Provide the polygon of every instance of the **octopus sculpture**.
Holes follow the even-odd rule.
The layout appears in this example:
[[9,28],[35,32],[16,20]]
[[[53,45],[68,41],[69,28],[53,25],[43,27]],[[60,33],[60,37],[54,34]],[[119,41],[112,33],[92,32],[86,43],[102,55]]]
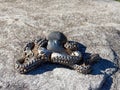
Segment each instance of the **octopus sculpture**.
[[15,64],[15,68],[19,73],[23,74],[28,72],[36,68],[41,65],[41,64],[46,62],[57,63],[63,65],[64,65],[81,73],[86,74],[91,72],[91,67],[93,63],[98,61],[100,58],[98,54],[92,54],[88,60],[83,60],[82,55],[82,54],[79,50],[79,46],[77,42],[72,41],[68,41],[66,36],[62,33],[58,31],[54,31],[47,35],[47,37],[45,38],[36,39],[26,44],[26,45],[23,51],[23,55],[21,59],[17,60]]

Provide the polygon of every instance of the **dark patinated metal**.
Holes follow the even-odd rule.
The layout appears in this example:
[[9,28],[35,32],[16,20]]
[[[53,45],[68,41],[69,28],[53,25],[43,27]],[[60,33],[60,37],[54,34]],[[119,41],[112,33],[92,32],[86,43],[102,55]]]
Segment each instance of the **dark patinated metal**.
[[82,62],[82,55],[80,51],[78,49],[78,43],[74,42],[72,42],[68,41],[66,36],[62,33],[58,31],[53,31],[55,32],[51,32],[46,38],[42,38],[32,41],[34,42],[27,43],[24,49],[23,56],[22,58],[16,61],[15,65],[15,69],[20,73],[25,73],[30,71],[34,69],[39,66],[40,66],[41,63],[49,62],[63,64],[61,65],[65,65],[81,73],[85,74],[90,73],[91,69],[91,64],[99,60],[100,58],[98,54],[93,54],[89,59],[86,64],[86,62]]

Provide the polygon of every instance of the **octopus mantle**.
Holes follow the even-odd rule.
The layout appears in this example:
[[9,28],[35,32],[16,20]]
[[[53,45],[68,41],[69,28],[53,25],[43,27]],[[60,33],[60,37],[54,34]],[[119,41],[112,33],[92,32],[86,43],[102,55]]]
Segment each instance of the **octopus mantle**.
[[79,72],[80,73],[86,74],[91,72],[91,65],[95,62],[99,60],[100,58],[98,54],[95,54],[91,55],[89,59],[84,61],[82,58],[82,55],[78,48],[78,43],[77,43],[73,41],[72,42],[67,40],[66,36],[62,33],[57,31],[53,31],[55,32],[52,32],[45,38],[36,39],[31,42],[27,43],[23,51],[23,55],[21,59],[17,60],[15,64],[15,68],[18,72],[22,74],[22,73],[26,73],[36,68],[41,65],[41,63],[49,62],[56,63],[63,65],[65,65]]

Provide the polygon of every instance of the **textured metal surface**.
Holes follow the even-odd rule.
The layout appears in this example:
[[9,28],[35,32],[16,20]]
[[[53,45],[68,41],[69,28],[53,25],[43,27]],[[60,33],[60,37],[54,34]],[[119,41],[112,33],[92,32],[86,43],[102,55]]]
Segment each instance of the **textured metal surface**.
[[15,67],[18,71],[20,73],[25,73],[30,71],[34,69],[40,65],[41,63],[46,62],[58,63],[59,64],[65,65],[81,73],[88,74],[86,73],[90,73],[91,69],[90,63],[91,65],[94,62],[99,60],[99,56],[98,54],[92,55],[91,56],[87,62],[82,62],[82,55],[80,51],[78,49],[78,43],[77,43],[73,41],[66,41],[67,39],[64,34],[63,34],[60,32],[53,32],[48,35],[49,40],[43,39],[41,38],[32,42],[27,43],[24,49],[24,54],[22,59],[16,61],[16,67]]

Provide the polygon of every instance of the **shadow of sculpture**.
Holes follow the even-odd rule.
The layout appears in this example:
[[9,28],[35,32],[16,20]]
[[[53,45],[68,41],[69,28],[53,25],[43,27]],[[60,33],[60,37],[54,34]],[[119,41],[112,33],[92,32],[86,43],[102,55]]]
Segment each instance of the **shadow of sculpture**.
[[110,90],[113,82],[113,78],[109,76],[106,76],[105,82],[101,85],[103,86],[98,89],[100,90]]
[[27,73],[27,75],[35,75],[40,74],[51,71],[56,68],[60,68],[65,67],[63,68],[67,68],[69,67],[58,64],[47,62],[42,64],[41,63],[40,67],[37,68]]
[[94,75],[103,74],[109,75],[113,74],[116,70],[117,68],[114,63],[106,59],[102,59],[101,57],[101,60],[92,66],[92,73],[90,74]]

